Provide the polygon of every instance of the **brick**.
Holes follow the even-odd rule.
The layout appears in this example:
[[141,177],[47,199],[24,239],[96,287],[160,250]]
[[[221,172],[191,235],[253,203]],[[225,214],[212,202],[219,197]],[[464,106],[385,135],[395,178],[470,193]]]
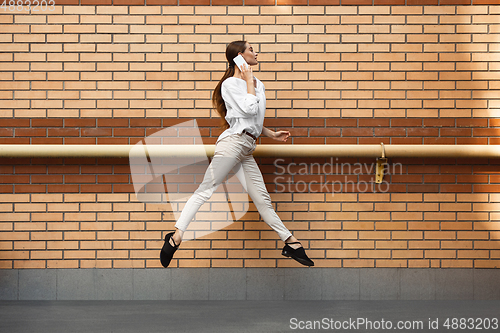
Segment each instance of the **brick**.
[[63,253],[64,259],[95,259],[96,255],[95,251],[85,251],[79,250],[75,251],[69,250],[64,250]]
[[423,233],[419,231],[393,231],[392,234],[392,239],[422,239]]
[[211,267],[243,267],[243,260],[239,259],[212,259],[211,263]]
[[62,251],[31,251],[30,254],[31,259],[37,260],[35,259],[62,259]]
[[386,231],[359,231],[359,239],[390,239],[390,232]]
[[374,247],[374,241],[361,241],[357,240],[359,241],[343,241],[343,249],[373,249]]
[[391,201],[396,202],[402,201],[407,202],[422,202],[423,200],[423,194],[418,193],[412,194],[414,193],[400,193],[396,194],[391,194]]
[[471,260],[442,260],[441,263],[441,267],[444,268],[473,268],[473,261]]
[[464,220],[488,220],[488,213],[486,212],[482,213],[478,213],[472,212],[473,213],[462,212],[458,212],[457,215],[457,221]]
[[456,258],[456,251],[454,250],[425,250],[424,252],[425,258],[438,258],[442,259],[449,258]]
[[46,247],[46,243],[42,241],[34,241],[24,242],[18,241],[14,243],[14,249],[16,250],[29,249],[27,250],[41,249],[45,249]]
[[487,250],[458,250],[457,253],[457,257],[458,259],[467,258],[473,259],[480,258],[489,258],[489,251]]
[[32,241],[39,240],[45,240],[43,241],[50,240],[62,240],[62,232],[31,232],[31,239]]
[[426,268],[430,267],[429,260],[427,259],[424,259],[420,260],[408,260],[408,267],[411,268]]
[[357,232],[355,231],[351,231],[343,230],[341,231],[326,231],[326,238],[330,240],[345,239],[357,239]]
[[389,260],[377,259],[376,262],[376,267],[399,267],[399,268],[403,267],[407,267],[408,262],[406,261],[408,260],[395,260],[393,259]]
[[472,241],[442,241],[441,244],[441,248],[444,249],[472,249]]
[[423,258],[423,250],[392,250],[392,258],[416,259],[420,259]]
[[374,207],[373,203],[342,203],[342,211],[346,212],[347,211],[373,211]]
[[500,260],[481,260],[477,259],[479,260],[474,260],[474,268],[496,268],[500,267]]
[[30,269],[41,269],[46,268],[46,261],[44,260],[14,260],[13,263],[13,268],[16,269],[25,269],[23,268]]
[[472,206],[472,210],[475,212],[487,211],[490,212],[500,211],[500,207],[495,203],[473,203]]
[[450,201],[454,202],[456,199],[456,195],[454,194],[441,194],[425,193],[424,196],[424,201],[429,202],[450,202]]
[[14,230],[19,231],[24,230],[28,231],[45,230],[46,228],[46,223],[42,222],[30,222],[26,223],[20,222],[16,222],[14,225]]
[[407,210],[410,211],[439,211],[439,203],[415,203],[409,202],[407,205]]
[[387,222],[376,222],[375,225],[376,230],[406,230],[407,228],[407,222],[399,222],[393,221],[389,221]]
[[327,250],[327,255],[326,253],[327,258],[333,258],[331,259],[342,258],[358,258],[358,251],[356,250],[348,250],[342,249],[344,250]]
[[408,224],[408,229],[411,230],[439,230],[440,226],[440,222],[419,221],[417,222],[409,221]]
[[77,260],[47,260],[47,268],[71,268],[76,269],[74,268],[79,268],[79,261]]
[[46,242],[46,247],[48,250],[55,249],[78,249],[79,245],[77,241],[70,241],[66,240],[56,241],[50,241],[50,240]]
[[374,222],[360,222],[356,221],[354,222],[343,222],[343,224],[342,225],[344,230],[373,230],[374,228]]
[[343,259],[342,262],[342,267],[348,268],[349,267],[374,267],[374,260],[366,259]]
[[390,213],[388,212],[360,212],[359,215],[359,220],[389,220],[390,218]]
[[[313,240],[309,242],[310,244],[310,248],[313,249],[331,249],[335,248],[340,249],[341,247],[341,241],[337,241],[327,240],[328,241],[320,240]],[[327,238],[329,238],[328,235],[328,231],[327,234]]]
[[381,249],[406,249],[407,247],[408,246],[406,241],[394,241],[390,240],[392,241],[376,241],[376,248]]
[[472,230],[472,222],[459,222],[455,221],[451,222],[443,222],[445,221],[441,222],[441,229],[444,230]]

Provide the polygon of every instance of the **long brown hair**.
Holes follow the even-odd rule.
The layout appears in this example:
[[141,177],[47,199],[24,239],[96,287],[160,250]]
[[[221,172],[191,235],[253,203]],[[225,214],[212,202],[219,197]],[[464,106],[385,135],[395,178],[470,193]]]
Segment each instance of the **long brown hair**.
[[235,64],[233,58],[237,56],[239,52],[244,53],[246,46],[246,41],[240,40],[242,41],[234,41],[229,44],[226,49],[226,58],[229,64],[229,66],[226,70],[224,74],[215,88],[213,93],[212,100],[213,107],[221,117],[221,129],[224,130],[230,127],[228,123],[225,118],[227,111],[221,92],[222,83],[230,76],[234,76],[235,72]]

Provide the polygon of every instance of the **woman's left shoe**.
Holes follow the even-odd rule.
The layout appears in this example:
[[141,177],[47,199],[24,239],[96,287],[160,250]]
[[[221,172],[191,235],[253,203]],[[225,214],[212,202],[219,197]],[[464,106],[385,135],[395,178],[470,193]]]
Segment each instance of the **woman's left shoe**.
[[[165,242],[160,252],[160,260],[163,267],[168,267],[172,259],[174,254],[178,248],[180,246],[175,243],[175,242],[173,238],[174,232],[170,232],[172,233],[168,233],[165,237]],[[169,241],[172,237],[172,241],[175,246],[172,246]]]
[[314,262],[310,259],[308,257],[305,252],[304,248],[302,246],[296,249],[294,249],[287,244],[302,244],[299,242],[286,243],[282,251],[282,255],[287,257],[291,257],[292,258],[303,265],[308,266],[314,266]]

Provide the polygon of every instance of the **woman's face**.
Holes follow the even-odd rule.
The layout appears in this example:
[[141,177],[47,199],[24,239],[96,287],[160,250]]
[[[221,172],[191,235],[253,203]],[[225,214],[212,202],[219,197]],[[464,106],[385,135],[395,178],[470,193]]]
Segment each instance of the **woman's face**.
[[238,54],[242,54],[242,55],[243,57],[250,66],[256,65],[258,64],[257,57],[258,53],[257,53],[254,51],[252,46],[248,43],[246,43],[246,48],[244,52],[242,53],[241,52]]

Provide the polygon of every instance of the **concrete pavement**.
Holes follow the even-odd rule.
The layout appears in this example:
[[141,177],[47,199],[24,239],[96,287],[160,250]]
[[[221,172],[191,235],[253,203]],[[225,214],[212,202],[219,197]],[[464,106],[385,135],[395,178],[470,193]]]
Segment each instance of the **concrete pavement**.
[[[123,333],[190,332],[244,333],[249,332],[294,332],[301,331],[312,332],[333,331],[344,332],[348,331],[357,332],[498,332],[500,315],[500,300],[468,301],[461,300],[423,301],[337,301],[0,301],[0,332],[11,333],[31,332],[42,333],[89,333],[114,332]],[[457,326],[453,329],[453,318],[474,318],[474,323],[462,330]],[[450,325],[448,329],[444,326],[447,318]],[[402,328],[397,327],[399,321],[403,324]],[[488,320],[489,330],[485,326]]]

